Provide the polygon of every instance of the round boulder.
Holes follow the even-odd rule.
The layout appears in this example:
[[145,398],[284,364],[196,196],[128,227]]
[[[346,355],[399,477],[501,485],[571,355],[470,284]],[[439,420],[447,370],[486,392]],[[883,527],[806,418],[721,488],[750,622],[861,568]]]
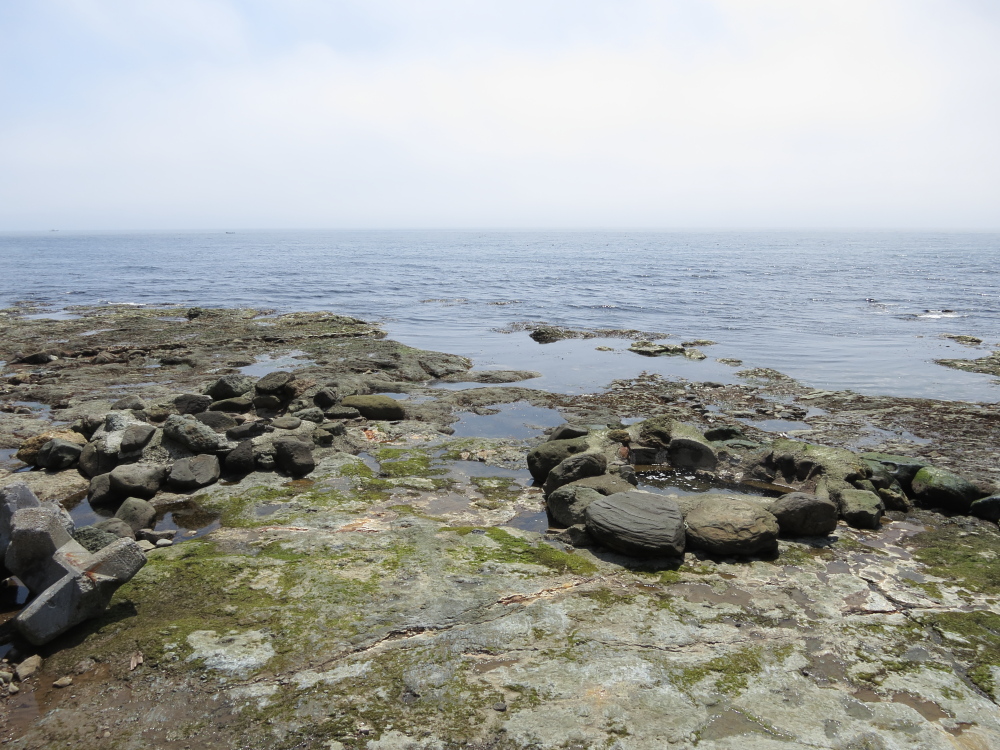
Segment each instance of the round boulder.
[[278,466],[293,477],[305,476],[314,470],[315,463],[310,444],[291,438],[274,440],[275,460]]
[[258,394],[282,394],[295,378],[295,375],[290,372],[284,371],[276,371],[268,374],[257,381],[254,387]]
[[218,458],[214,455],[204,454],[193,457],[181,459],[175,462],[171,468],[167,483],[173,488],[182,491],[188,491],[202,488],[210,485],[218,481],[220,474],[220,466]]
[[150,498],[160,489],[166,477],[167,470],[165,466],[152,464],[128,464],[118,466],[110,472],[110,483],[112,492],[119,497],[131,497]]
[[562,486],[551,493],[546,500],[546,506],[552,518],[560,525],[569,526],[585,523],[585,511],[590,504],[604,496],[596,490],[573,483]]
[[708,496],[695,505],[686,517],[688,546],[719,555],[751,555],[775,550],[777,546],[778,522],[774,515],[755,502],[727,496]]
[[59,471],[69,468],[78,462],[82,451],[82,445],[59,438],[54,438],[43,445],[38,452],[36,462],[39,467],[54,471]]
[[151,528],[156,516],[156,510],[148,501],[138,498],[129,498],[124,501],[115,514],[115,518],[127,523],[133,534],[143,528]]
[[683,555],[685,545],[684,521],[679,506],[674,500],[658,494],[630,491],[599,498],[590,503],[585,510],[586,527],[591,536],[606,546],[629,556],[646,558]]
[[253,377],[239,374],[229,374],[220,378],[207,390],[207,394],[217,401],[240,397],[252,390],[255,380]]
[[917,472],[912,481],[912,489],[916,499],[924,505],[936,506],[959,513],[968,513],[972,503],[983,495],[976,487],[962,477],[940,468],[925,466]]
[[825,536],[836,528],[839,514],[837,504],[831,500],[809,493],[793,492],[782,496],[774,501],[768,510],[776,517],[781,536],[792,537]]
[[581,479],[603,475],[607,467],[607,460],[602,454],[592,453],[584,453],[571,456],[561,462],[549,472],[543,485],[543,492],[546,496],[556,489],[564,485]]
[[527,462],[530,473],[537,482],[544,482],[549,472],[561,462],[572,455],[582,453],[588,449],[588,442],[582,438],[567,440],[551,440],[540,445],[528,453]]
[[991,496],[974,501],[970,508],[970,514],[982,519],[994,522],[1000,522],[1000,495],[991,495]]

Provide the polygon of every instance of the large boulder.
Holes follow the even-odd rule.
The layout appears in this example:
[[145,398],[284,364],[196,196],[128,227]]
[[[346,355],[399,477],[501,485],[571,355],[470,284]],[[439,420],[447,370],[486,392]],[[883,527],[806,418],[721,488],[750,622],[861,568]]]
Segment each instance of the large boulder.
[[72,442],[59,438],[55,438],[44,444],[37,454],[36,463],[39,467],[54,471],[60,471],[71,467],[78,462],[82,451],[82,446],[76,442]]
[[195,415],[195,419],[211,428],[218,433],[223,433],[233,428],[238,426],[237,421],[227,413],[219,411],[208,411]]
[[769,453],[765,455],[758,468],[775,480],[805,491],[812,491],[820,495],[829,495],[834,501],[838,501],[843,490],[854,489],[857,482],[868,479],[873,472],[862,458],[847,450],[786,439],[775,440]]
[[981,491],[962,477],[940,468],[925,466],[914,475],[912,482],[912,490],[917,501],[927,506],[938,507],[960,513],[968,513],[973,502],[984,495]]
[[630,491],[599,498],[588,505],[585,512],[586,527],[591,536],[606,546],[627,555],[644,558],[682,555],[685,547],[684,521],[677,503],[671,499],[661,495],[636,491]]
[[621,475],[611,474],[604,474],[595,476],[587,477],[572,482],[569,486],[578,487],[582,487],[592,489],[605,496],[622,492],[635,491],[635,485],[624,479]]
[[294,438],[287,438],[274,441],[275,460],[278,466],[293,477],[299,477],[307,475],[315,469],[315,462],[310,444]]
[[543,485],[543,492],[546,496],[556,489],[566,484],[589,477],[601,476],[607,470],[607,460],[604,455],[597,453],[581,453],[567,458],[554,467],[548,474]]
[[769,511],[774,515],[778,523],[780,534],[787,537],[800,537],[825,536],[835,529],[838,522],[839,512],[837,504],[828,498],[823,498],[813,494],[797,492],[793,492],[776,499],[769,507]]
[[840,492],[840,515],[850,525],[856,528],[873,529],[879,528],[885,509],[882,499],[876,494],[868,490],[854,489],[847,489]]
[[405,411],[402,405],[397,401],[388,396],[382,395],[356,395],[345,398],[341,401],[341,406],[355,408],[365,419],[374,420],[395,421],[405,419]]
[[645,420],[638,425],[639,438],[642,445],[633,447],[633,451],[637,451],[648,458],[644,459],[650,463],[659,463],[662,459],[679,468],[714,470],[718,462],[716,450],[709,441],[693,426],[665,417],[656,417]]
[[538,482],[544,482],[550,470],[570,456],[588,451],[588,444],[585,438],[578,438],[570,440],[547,441],[530,451],[527,456],[527,464],[532,477]]
[[255,380],[253,377],[239,374],[229,374],[220,378],[207,390],[207,394],[217,401],[240,397],[252,390],[254,386]]
[[171,488],[180,491],[189,491],[199,489],[210,485],[218,481],[220,474],[220,465],[219,460],[215,455],[203,454],[198,456],[177,460],[171,468],[167,482]]
[[167,467],[155,464],[125,464],[117,467],[110,472],[110,482],[112,492],[119,497],[130,497],[149,498],[153,497],[163,484],[167,473]]
[[177,415],[171,415],[165,422],[163,427],[165,436],[178,443],[197,454],[206,453],[214,453],[219,449],[221,442],[220,437],[213,429],[191,417],[184,417]]
[[72,538],[64,523],[58,508],[52,505],[42,505],[35,507],[22,507],[15,511],[10,519],[10,540],[4,556],[4,564],[7,570],[21,581],[32,593],[37,595],[64,576],[82,565],[90,554]]
[[579,486],[576,482],[562,486],[552,492],[546,499],[546,506],[551,518],[559,524],[567,527],[579,524],[585,523],[585,512],[587,507],[596,500],[606,496],[591,488]]
[[686,517],[688,546],[719,555],[750,555],[773,552],[777,548],[778,520],[759,503],[734,497],[709,494],[696,503]]

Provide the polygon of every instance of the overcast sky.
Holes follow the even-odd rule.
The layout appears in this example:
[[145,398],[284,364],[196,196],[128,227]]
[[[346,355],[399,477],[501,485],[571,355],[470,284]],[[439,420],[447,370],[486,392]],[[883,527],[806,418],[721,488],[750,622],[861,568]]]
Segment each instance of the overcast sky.
[[992,0],[66,0],[0,0],[0,230],[53,229],[521,227],[591,228],[770,227],[1000,228],[1000,3]]

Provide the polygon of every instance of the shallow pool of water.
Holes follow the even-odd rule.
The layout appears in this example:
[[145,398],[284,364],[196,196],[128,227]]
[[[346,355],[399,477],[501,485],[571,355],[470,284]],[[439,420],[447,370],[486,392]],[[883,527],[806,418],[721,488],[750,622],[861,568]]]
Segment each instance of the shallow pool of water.
[[470,437],[524,439],[540,436],[546,428],[554,427],[566,422],[556,410],[535,406],[523,401],[495,406],[499,413],[486,415],[463,412],[459,421],[451,426],[455,429],[453,437]]

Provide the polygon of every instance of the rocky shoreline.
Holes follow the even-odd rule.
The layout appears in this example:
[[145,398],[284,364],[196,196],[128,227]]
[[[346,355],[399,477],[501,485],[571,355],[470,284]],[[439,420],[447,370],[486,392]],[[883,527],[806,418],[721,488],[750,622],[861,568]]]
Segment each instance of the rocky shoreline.
[[[104,747],[522,748],[527,747],[974,748],[1000,746],[1000,533],[998,529],[1000,406],[816,391],[770,369],[740,370],[741,383],[679,382],[645,374],[584,396],[555,394],[524,387],[536,372],[475,371],[465,358],[406,347],[364,321],[323,313],[110,306],[72,309],[65,320],[33,319],[24,307],[1,311],[0,490],[8,500],[7,566],[31,591],[7,584],[0,614],[0,738],[14,748],[82,741]],[[56,629],[34,628],[25,613],[84,585],[101,565],[85,555],[117,560],[99,596]],[[652,345],[641,331],[623,331],[637,354],[699,358],[707,341]],[[530,333],[541,344],[575,333],[538,325]],[[42,576],[31,577],[43,560],[76,560]],[[541,422],[527,431],[517,409]]]

